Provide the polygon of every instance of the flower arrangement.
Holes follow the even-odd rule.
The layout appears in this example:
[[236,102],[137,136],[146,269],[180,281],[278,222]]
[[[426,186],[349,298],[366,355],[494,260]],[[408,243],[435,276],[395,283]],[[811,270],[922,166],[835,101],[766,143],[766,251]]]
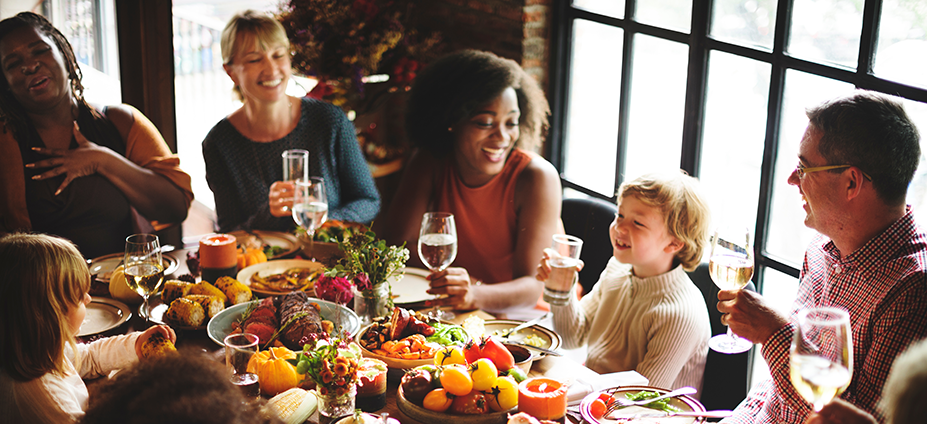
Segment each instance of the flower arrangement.
[[300,73],[317,78],[319,83],[308,95],[326,100],[347,110],[355,110],[364,99],[364,85],[370,75],[386,75],[387,82],[397,87],[409,84],[423,64],[439,54],[440,36],[436,33],[423,35],[410,26],[414,7],[414,0],[364,0],[342,1],[320,0],[290,0],[281,6],[278,18],[286,30],[294,51],[293,66]]
[[291,364],[295,365],[298,373],[305,374],[307,379],[311,379],[317,385],[317,389],[320,395],[340,397],[350,393],[354,389],[358,379],[358,362],[362,356],[361,349],[356,343],[339,339],[321,339],[306,344],[295,359],[288,360]]

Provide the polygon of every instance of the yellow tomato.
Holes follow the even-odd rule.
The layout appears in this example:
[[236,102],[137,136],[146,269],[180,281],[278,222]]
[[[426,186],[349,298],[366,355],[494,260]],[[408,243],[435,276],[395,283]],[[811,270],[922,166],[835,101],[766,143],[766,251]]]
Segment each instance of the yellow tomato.
[[445,389],[439,388],[433,390],[427,394],[423,400],[423,407],[431,411],[442,412],[446,411],[452,405],[452,399],[449,398]]
[[456,346],[447,346],[437,352],[434,358],[434,364],[439,367],[455,364],[468,365],[461,348]]
[[453,395],[460,396],[468,394],[473,388],[473,381],[468,372],[467,368],[459,364],[452,364],[443,368],[440,375],[441,386],[449,393]]
[[497,377],[495,384],[491,389],[485,393],[490,407],[493,411],[505,411],[515,407],[518,403],[518,385],[513,377],[509,376]]
[[491,389],[496,382],[498,375],[497,369],[492,361],[487,358],[481,358],[470,365],[470,374],[473,381],[473,389],[481,391],[486,391]]

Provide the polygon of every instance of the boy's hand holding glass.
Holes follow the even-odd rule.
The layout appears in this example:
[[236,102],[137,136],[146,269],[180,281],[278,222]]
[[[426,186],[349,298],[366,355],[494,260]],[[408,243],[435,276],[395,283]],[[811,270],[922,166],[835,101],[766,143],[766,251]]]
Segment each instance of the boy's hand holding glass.
[[538,279],[545,282],[543,299],[552,305],[564,305],[569,302],[569,297],[573,291],[573,286],[578,279],[578,272],[583,268],[583,263],[579,258],[583,242],[580,238],[574,236],[558,234],[552,236],[552,247],[545,250],[543,258],[538,270]]

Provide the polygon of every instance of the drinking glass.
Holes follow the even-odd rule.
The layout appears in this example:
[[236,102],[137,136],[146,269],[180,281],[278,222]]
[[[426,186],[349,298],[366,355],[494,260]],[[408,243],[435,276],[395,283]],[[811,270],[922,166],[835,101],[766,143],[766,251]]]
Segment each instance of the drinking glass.
[[549,260],[551,271],[549,276],[545,283],[543,299],[553,305],[565,305],[569,300],[577,275],[577,267],[583,242],[579,237],[561,234],[555,234],[552,238],[551,258]]
[[[714,231],[709,264],[709,273],[714,283],[722,290],[740,290],[749,283],[754,271],[754,263],[752,247],[750,242],[751,236],[747,227],[720,227]],[[750,341],[736,336],[728,326],[726,333],[717,335],[711,338],[709,342],[710,348],[716,352],[730,354],[742,353],[750,349],[754,345]]]
[[304,180],[297,180],[295,183],[295,194],[292,214],[295,222],[304,229],[311,240],[315,230],[326,221],[328,208],[327,198],[323,179],[319,177],[311,177]]
[[[418,250],[419,256],[424,264],[433,273],[443,271],[455,260],[457,253],[457,237],[455,221],[453,214],[445,212],[427,212],[423,216],[418,243]],[[445,312],[436,304],[428,314],[431,318],[438,320],[445,319],[452,319],[456,316],[451,312]],[[436,295],[434,299],[439,299],[441,295]]]
[[255,335],[250,333],[230,334],[224,340],[226,361],[226,365],[230,375],[230,381],[240,389],[245,397],[249,399],[256,399],[260,394],[259,380],[257,375],[248,371],[247,368],[251,357],[259,351],[259,338]]
[[798,314],[797,328],[794,334],[790,352],[790,380],[800,395],[811,404],[815,412],[819,412],[822,407],[844,391],[850,383],[853,369],[852,336],[849,315],[845,310],[832,307],[819,307],[801,310]]
[[290,149],[292,150],[287,150],[282,153],[283,163],[283,181],[288,181],[307,180],[309,177],[309,153],[307,150],[299,149]]
[[129,287],[144,298],[140,313],[147,323],[150,319],[149,299],[150,295],[157,292],[162,283],[164,275],[164,268],[158,236],[153,234],[135,234],[127,237],[124,258],[124,266],[126,280]]

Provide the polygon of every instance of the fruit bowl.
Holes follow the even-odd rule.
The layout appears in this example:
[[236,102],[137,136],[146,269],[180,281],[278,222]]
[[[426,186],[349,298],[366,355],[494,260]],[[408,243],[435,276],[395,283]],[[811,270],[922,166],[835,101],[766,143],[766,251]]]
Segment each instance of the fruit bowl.
[[473,415],[461,415],[432,411],[424,408],[406,399],[403,392],[402,385],[398,389],[396,401],[399,410],[412,419],[429,424],[445,424],[449,423],[460,424],[505,424],[508,419],[508,414],[517,412],[517,407],[511,409],[507,411],[497,412],[490,412],[485,414]]

